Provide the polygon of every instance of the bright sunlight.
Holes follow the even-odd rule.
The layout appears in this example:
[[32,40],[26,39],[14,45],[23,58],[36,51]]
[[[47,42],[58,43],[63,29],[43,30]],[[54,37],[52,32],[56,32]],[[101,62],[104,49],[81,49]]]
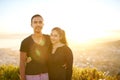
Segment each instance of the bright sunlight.
[[[119,10],[120,6],[115,1],[111,2],[107,2],[96,0],[80,0],[68,1],[70,0],[62,1],[64,0],[57,1],[51,0],[53,1],[37,1],[32,0],[30,1],[4,1],[0,3],[1,5],[0,9],[2,13],[1,12],[0,25],[0,29],[1,29],[0,33],[8,33],[6,34],[13,33],[18,34],[31,33],[33,32],[30,23],[31,25],[30,20],[33,15],[37,13],[42,15],[44,18],[45,23],[43,31],[45,33],[50,34],[52,28],[57,26],[62,28],[66,31],[68,39],[71,41],[77,42],[80,43],[87,43],[93,41],[97,42],[101,42],[110,38],[112,37],[110,36],[114,36],[113,34],[108,31],[113,29],[118,30],[120,30],[120,8]],[[22,4],[23,6],[20,5]],[[63,3],[64,1],[64,5]]]
[[69,32],[69,34],[67,34],[68,38],[73,42],[78,44],[82,44],[95,43],[99,43],[109,41],[114,39],[112,39],[114,35],[113,33],[106,30],[105,29],[104,27],[99,28],[101,29],[96,29],[96,27],[92,27],[92,29],[87,29],[87,27],[85,28],[86,27],[82,28],[79,28],[81,29],[77,28],[70,32],[68,30],[70,29],[66,29],[66,32]]

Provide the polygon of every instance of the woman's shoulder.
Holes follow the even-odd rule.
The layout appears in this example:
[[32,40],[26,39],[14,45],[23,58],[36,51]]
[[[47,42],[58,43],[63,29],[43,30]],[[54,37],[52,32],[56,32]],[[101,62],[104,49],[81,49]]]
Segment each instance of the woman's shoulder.
[[61,51],[67,56],[71,56],[72,58],[73,54],[73,53],[70,47],[66,45],[62,47]]
[[67,45],[63,45],[65,46],[61,47],[65,50],[70,50],[71,52],[71,48]]

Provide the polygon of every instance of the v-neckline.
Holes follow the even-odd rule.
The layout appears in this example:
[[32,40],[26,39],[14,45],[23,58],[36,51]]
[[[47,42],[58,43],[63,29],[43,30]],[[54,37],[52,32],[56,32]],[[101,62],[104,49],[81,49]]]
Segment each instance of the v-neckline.
[[[32,37],[32,34],[31,36],[32,42],[37,45],[39,46],[43,46],[41,45],[38,43],[36,43]],[[43,41],[47,41],[45,39],[44,33],[43,35],[43,39],[44,37]]]
[[65,46],[66,45],[62,45],[62,46],[57,47],[54,52],[51,53],[54,54],[57,52],[58,48],[59,49]]

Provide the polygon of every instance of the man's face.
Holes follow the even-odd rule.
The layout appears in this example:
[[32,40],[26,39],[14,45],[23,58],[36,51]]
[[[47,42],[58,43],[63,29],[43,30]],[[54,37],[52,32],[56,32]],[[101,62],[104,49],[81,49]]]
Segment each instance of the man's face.
[[38,17],[34,17],[32,20],[31,25],[33,28],[35,33],[41,33],[41,31],[43,27],[44,23],[43,24],[43,19],[41,17],[37,16]]

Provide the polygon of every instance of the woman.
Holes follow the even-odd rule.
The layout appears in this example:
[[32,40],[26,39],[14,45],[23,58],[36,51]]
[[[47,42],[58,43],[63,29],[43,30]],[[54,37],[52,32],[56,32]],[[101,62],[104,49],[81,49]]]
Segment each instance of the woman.
[[54,29],[53,27],[50,37],[52,44],[52,52],[49,57],[49,80],[71,80],[72,76],[72,72],[73,60],[73,55],[71,50],[67,45],[66,37],[65,36],[65,32],[61,29],[59,27],[55,27]]

